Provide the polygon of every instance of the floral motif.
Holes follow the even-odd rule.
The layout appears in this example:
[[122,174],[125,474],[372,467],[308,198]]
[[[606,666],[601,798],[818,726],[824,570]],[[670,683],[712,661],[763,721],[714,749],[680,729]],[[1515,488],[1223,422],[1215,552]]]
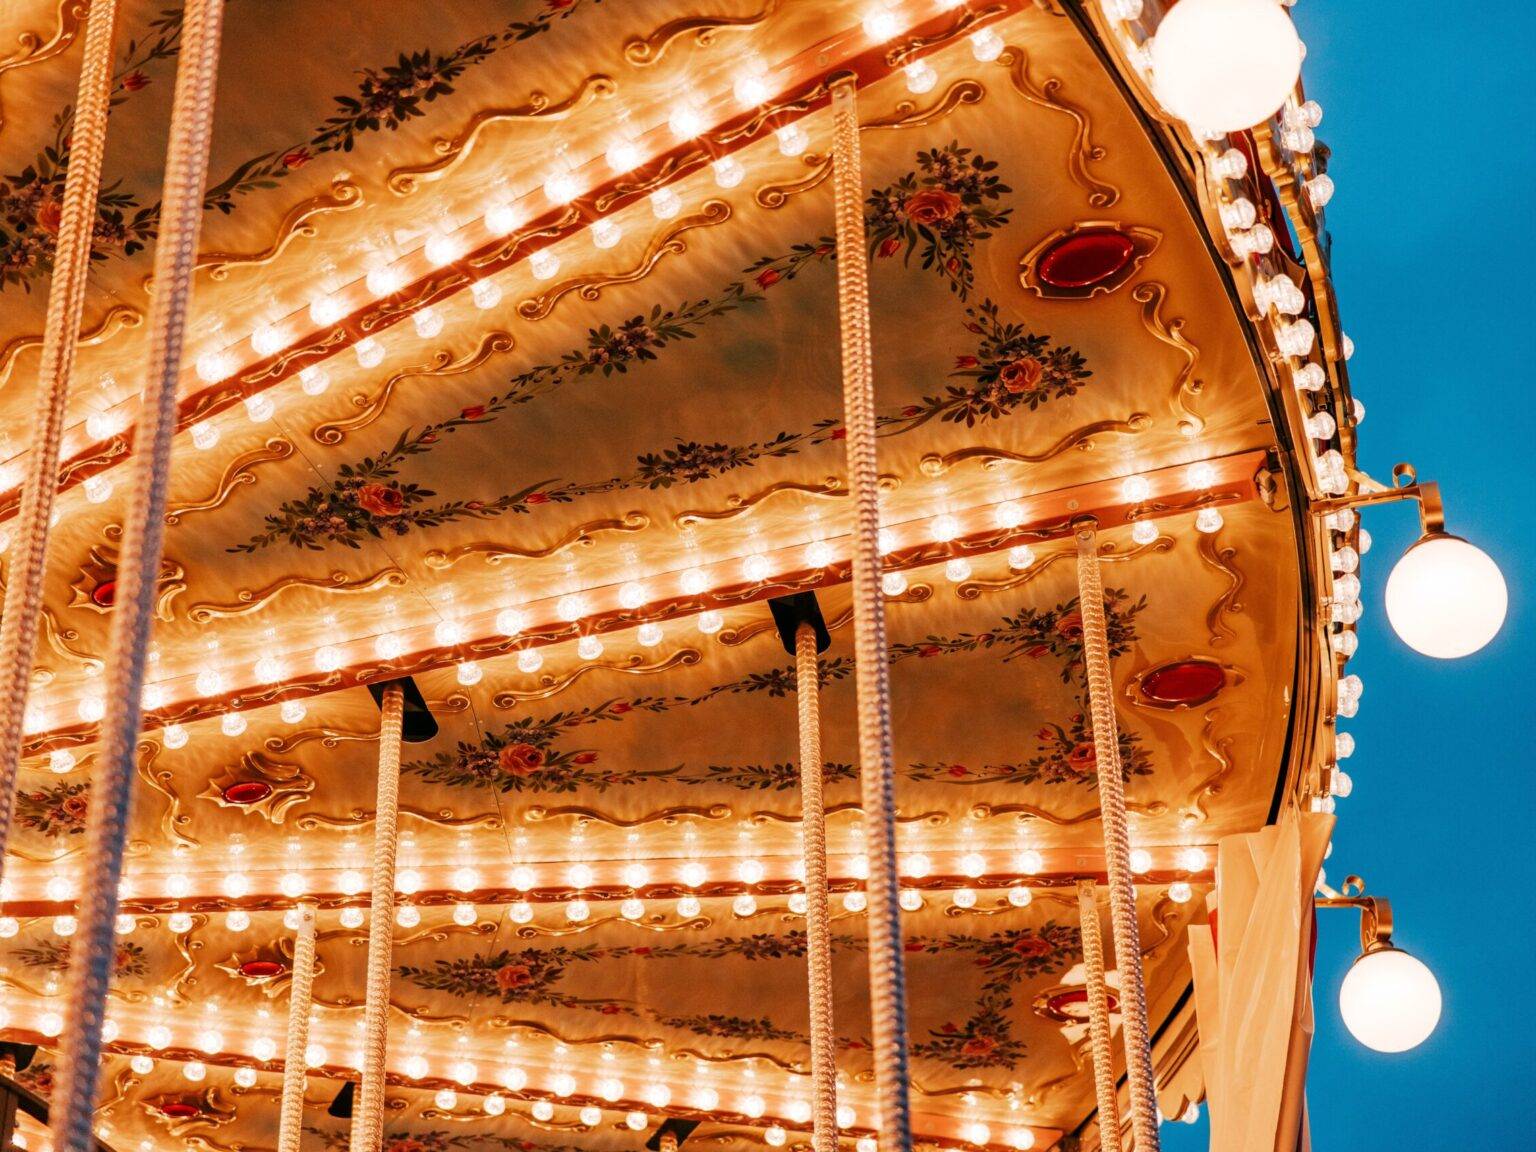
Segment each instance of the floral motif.
[[[1024,764],[989,764],[974,768],[960,763],[912,765],[905,774],[908,779],[921,782],[969,785],[1032,784],[1071,784],[1097,789],[1097,754],[1090,723],[1084,711],[1070,716],[1065,724],[1047,723],[1036,732],[1037,754]],[[1123,778],[1128,782],[1132,776],[1150,775],[1153,770],[1140,734],[1122,727],[1117,734]]]
[[[29,946],[15,949],[12,954],[26,967],[61,973],[67,969],[70,959],[70,946],[68,941],[45,941]],[[120,941],[115,945],[114,960],[114,976],[120,978],[145,976],[148,972],[146,953],[142,945],[128,941]]]
[[730,1037],[733,1041],[748,1042],[781,1042],[804,1044],[809,1042],[809,1038],[800,1033],[780,1027],[767,1017],[747,1018],[717,1013],[683,1016],[657,1016],[656,1022],[666,1026],[709,1036]]
[[982,995],[972,1016],[962,1024],[948,1022],[928,1032],[928,1038],[913,1043],[913,1055],[919,1058],[942,1061],[956,1070],[984,1068],[1011,1068],[1027,1055],[1027,1044],[1014,1036],[1007,1013],[1014,1001],[1005,991],[992,991]]
[[994,173],[998,165],[956,142],[944,147],[918,153],[916,170],[868,196],[865,209],[871,258],[890,258],[902,251],[907,262],[920,247],[923,268],[938,270],[963,301],[974,285],[973,249],[977,241],[987,239],[1010,218],[1012,209],[998,209],[991,203],[1012,190]]
[[1009,929],[985,937],[956,934],[939,937],[908,937],[905,947],[907,952],[933,954],[955,952],[971,955],[976,966],[985,971],[984,990],[989,992],[1006,990],[1019,981],[1064,970],[1081,957],[1079,928],[1050,920],[1038,928]]
[[89,806],[90,782],[80,781],[51,785],[35,790],[20,789],[16,798],[16,818],[21,826],[51,838],[84,834]]
[[51,1095],[55,1081],[55,1067],[39,1054],[26,1069],[18,1070],[14,1075],[14,1081],[46,1101]]
[[436,960],[430,967],[402,966],[397,969],[398,975],[424,989],[446,992],[459,997],[481,997],[506,1003],[518,1002],[566,1007],[579,1006],[580,1001],[555,989],[572,965],[598,959],[603,950],[592,947],[556,947],[503,950],[486,956]]

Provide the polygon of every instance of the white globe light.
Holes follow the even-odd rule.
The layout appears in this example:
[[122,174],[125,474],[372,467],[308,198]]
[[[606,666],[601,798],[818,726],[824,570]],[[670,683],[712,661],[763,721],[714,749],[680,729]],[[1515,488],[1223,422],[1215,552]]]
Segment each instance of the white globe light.
[[1486,553],[1461,538],[1442,533],[1431,533],[1408,550],[1392,570],[1386,588],[1386,611],[1393,628],[1403,641],[1421,654],[1443,659],[1462,657],[1483,648],[1499,631],[1507,612],[1508,596],[1505,582],[1496,564]]
[[1340,990],[1340,1012],[1349,1031],[1361,1043],[1378,1052],[1402,1052],[1418,1046],[1432,1033],[1441,1016],[1442,998],[1436,978],[1425,964],[1403,951],[1388,946],[1361,956],[1347,973]]
[[1199,129],[1225,133],[1246,129],[1265,120],[1278,110],[1294,87],[1300,72],[1302,49],[1293,24],[1278,0],[1182,0],[1161,20],[1151,46],[1156,96],[1168,111]]

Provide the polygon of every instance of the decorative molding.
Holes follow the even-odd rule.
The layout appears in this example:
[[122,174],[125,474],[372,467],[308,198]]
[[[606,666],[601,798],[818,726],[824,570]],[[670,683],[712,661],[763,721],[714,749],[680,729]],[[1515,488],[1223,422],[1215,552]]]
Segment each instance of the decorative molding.
[[383,415],[393,396],[396,387],[405,380],[417,377],[446,377],[465,374],[480,367],[492,357],[513,350],[516,340],[504,331],[492,331],[483,336],[474,350],[456,361],[446,349],[437,350],[427,364],[403,369],[388,376],[380,388],[371,395],[355,394],[349,399],[360,412],[348,418],[319,424],[310,433],[317,442],[330,446],[342,443],[348,435],[372,424]]
[[[40,64],[60,55],[71,47],[89,9],[89,0],[61,0],[57,12],[57,28],[46,40],[41,34],[29,30],[18,34],[18,51],[0,61],[0,83],[11,72]],[[0,101],[0,131],[5,125],[3,101]]]
[[[457,817],[451,809],[440,809],[434,814],[409,805],[400,805],[398,813],[439,828],[451,830],[481,829],[498,830],[505,825],[498,813],[483,813]],[[354,828],[373,823],[377,817],[374,810],[354,808],[346,816],[333,816],[315,813],[304,814],[295,820],[295,826],[304,831],[326,828]]]
[[230,461],[212,493],[204,498],[169,504],[165,517],[165,525],[175,527],[187,516],[217,509],[225,504],[239,485],[253,485],[257,481],[253,470],[262,464],[284,460],[294,453],[294,444],[283,436],[268,438],[263,445],[240,454]]
[[547,317],[560,299],[574,291],[582,301],[594,302],[600,299],[603,288],[636,282],[647,276],[665,254],[680,255],[687,251],[687,243],[680,238],[682,234],[696,228],[716,226],[730,220],[732,213],[730,205],[723,200],[711,199],[703,204],[700,211],[683,217],[652,241],[639,263],[628,271],[592,273],[567,279],[547,291],[523,300],[517,306],[517,314],[524,320],[539,320]]
[[[121,331],[138,327],[143,324],[144,314],[131,306],[119,304],[108,308],[94,328],[83,328],[76,345],[80,347],[95,346],[104,343]],[[0,385],[5,385],[20,355],[29,349],[42,347],[45,338],[40,334],[15,337],[0,349]]]
[[1217,765],[1216,769],[1198,784],[1180,811],[1181,821],[1186,827],[1204,824],[1209,817],[1206,805],[1207,800],[1220,794],[1226,780],[1234,769],[1235,761],[1232,753],[1233,737],[1216,735],[1217,724],[1224,716],[1223,707],[1219,705],[1204,712],[1200,741],[1202,749]]
[[[1074,548],[1053,551],[1037,559],[1029,567],[1014,575],[997,580],[973,579],[965,581],[956,586],[956,595],[963,600],[974,600],[985,594],[1011,590],[1027,585],[1061,560],[1077,557]],[[1153,540],[1123,553],[1118,553],[1114,542],[1101,543],[1099,550],[1102,563],[1121,562],[1134,559],[1150,553],[1165,553],[1176,547],[1176,540],[1167,536],[1160,536]]]
[[1015,6],[1007,4],[995,4],[985,7],[963,8],[949,26],[930,35],[910,35],[885,52],[884,59],[887,66],[893,70],[902,68],[927,50],[945,45],[961,36],[969,34],[1011,12]]
[[[1096,806],[1070,816],[1032,805],[1008,803],[995,805],[985,804],[974,805],[969,812],[970,817],[978,820],[1011,815],[1018,817],[1021,823],[1030,819],[1038,819],[1059,827],[1072,826],[1100,819],[1100,809]],[[1144,815],[1160,815],[1167,811],[1167,805],[1160,800],[1145,804],[1127,803],[1128,811]]]
[[1061,97],[1064,82],[1055,76],[1037,83],[1029,73],[1029,57],[1024,49],[1010,45],[997,57],[997,63],[1008,69],[1010,79],[1015,90],[1031,103],[1069,116],[1076,124],[1074,140],[1067,157],[1067,171],[1070,179],[1087,192],[1089,205],[1101,209],[1113,206],[1120,199],[1120,191],[1116,186],[1094,178],[1089,169],[1090,164],[1103,160],[1107,154],[1103,148],[1091,142],[1091,122],[1087,112]]
[[[364,201],[361,189],[346,179],[338,178],[331,184],[329,191],[303,201],[291,208],[279,224],[273,241],[264,249],[253,253],[215,252],[199,253],[195,269],[207,272],[211,279],[218,281],[227,279],[231,270],[266,266],[278,259],[293,240],[300,238],[314,238],[319,232],[312,219],[323,214],[348,211],[361,207]],[[153,277],[144,282],[145,291],[153,291]]]
[[136,766],[139,777],[153,790],[161,795],[166,801],[166,807],[161,819],[161,828],[167,838],[176,844],[192,848],[198,847],[201,842],[181,830],[191,822],[191,818],[181,810],[181,799],[173,786],[174,775],[171,770],[155,768],[155,762],[162,749],[161,744],[144,739],[137,746]]
[[[1051,232],[1019,259],[1019,279],[1022,287],[1040,297],[1050,299],[1088,300],[1102,294],[1112,293],[1133,278],[1148,258],[1154,253],[1162,238],[1162,233],[1155,229],[1106,220],[1075,221],[1071,226]],[[1040,259],[1061,242],[1081,234],[1113,232],[1127,239],[1132,245],[1132,256],[1123,266],[1100,281],[1082,288],[1058,287],[1040,279],[1037,266]]]
[[1146,281],[1132,290],[1132,299],[1141,305],[1141,321],[1148,332],[1161,342],[1176,350],[1186,361],[1179,373],[1169,400],[1170,409],[1178,419],[1181,433],[1187,437],[1197,436],[1205,427],[1205,420],[1194,411],[1193,401],[1203,393],[1204,382],[1195,375],[1200,356],[1199,350],[1182,335],[1185,319],[1175,318],[1165,322],[1161,314],[1161,307],[1167,295],[1167,287],[1158,281]]
[[[239,764],[216,776],[210,776],[199,798],[211,800],[220,806],[259,815],[274,825],[283,823],[289,810],[309,800],[316,787],[316,781],[297,764],[273,760],[259,750],[242,754]],[[259,782],[268,786],[268,794],[254,803],[235,803],[225,798],[225,788],[241,782]]]
[[514,559],[542,559],[557,555],[575,546],[591,546],[599,534],[611,532],[631,533],[643,530],[650,525],[649,517],[638,511],[632,511],[617,519],[599,519],[577,525],[552,544],[541,548],[519,548],[496,542],[478,542],[448,550],[431,550],[424,555],[423,562],[429,569],[444,570],[471,556],[479,556],[492,566]]
[[840,499],[848,496],[848,490],[838,476],[828,476],[818,484],[808,484],[792,481],[777,482],[749,496],[732,495],[727,498],[725,508],[714,510],[686,510],[675,515],[673,521],[678,528],[688,529],[706,521],[723,521],[733,519],[750,511],[760,503],[779,493],[792,492],[819,499]]
[[1218,533],[1200,533],[1198,553],[1203,562],[1226,579],[1227,585],[1208,610],[1205,618],[1211,646],[1218,647],[1236,639],[1237,633],[1225,620],[1226,615],[1241,613],[1244,607],[1238,598],[1246,582],[1246,577],[1234,561],[1239,551],[1234,547],[1221,545]]
[[337,747],[340,743],[349,741],[366,742],[378,742],[378,731],[352,732],[321,727],[298,730],[285,736],[270,736],[263,743],[268,751],[279,753],[288,752],[308,742],[319,741],[324,748],[331,749]]
[[538,678],[540,688],[529,690],[505,690],[495,693],[492,698],[493,707],[502,710],[510,710],[525,702],[547,699],[563,691],[587,674],[601,670],[630,675],[651,675],[667,671],[673,668],[697,665],[702,659],[702,653],[696,649],[684,647],[659,660],[647,662],[638,652],[618,661],[596,661],[584,662],[557,676],[545,674]]
[[626,60],[633,66],[646,67],[656,64],[677,40],[691,35],[696,47],[704,48],[713,44],[718,33],[723,30],[732,31],[755,27],[774,14],[783,0],[766,0],[757,12],[742,16],[687,17],[670,21],[659,26],[647,36],[633,38],[626,42],[623,49]]
[[391,566],[367,576],[351,579],[342,571],[333,571],[326,579],[294,576],[284,577],[258,590],[240,590],[235,603],[200,602],[188,610],[189,619],[197,623],[206,623],[216,618],[241,616],[261,611],[282,593],[298,588],[316,590],[334,594],[365,594],[387,587],[400,587],[406,583],[405,573],[397,567]]
[[524,824],[540,823],[555,819],[568,818],[574,819],[578,828],[591,824],[600,824],[616,828],[631,829],[653,824],[675,826],[687,818],[711,821],[722,821],[732,817],[734,811],[729,805],[716,804],[707,806],[676,806],[662,809],[634,818],[623,818],[609,815],[588,807],[574,805],[550,807],[532,806],[523,811],[521,819]]
[[920,470],[928,477],[942,476],[960,464],[975,460],[981,461],[983,468],[992,469],[1003,463],[1022,464],[1039,464],[1050,460],[1072,449],[1088,452],[1096,446],[1095,437],[1107,435],[1138,435],[1150,429],[1154,422],[1147,413],[1132,413],[1126,419],[1094,422],[1072,431],[1040,453],[1020,453],[994,447],[974,446],[945,454],[927,454],[920,461]]
[[561,937],[579,934],[604,925],[619,924],[657,933],[668,933],[693,930],[703,930],[712,926],[715,921],[703,915],[680,921],[668,923],[658,917],[653,917],[651,923],[644,920],[631,920],[619,915],[610,915],[587,920],[579,923],[560,926],[546,926],[531,923],[519,926],[513,934],[520,939],[533,939],[547,937]]
[[405,165],[391,170],[385,180],[389,190],[397,196],[406,196],[416,192],[423,183],[442,179],[470,156],[484,129],[493,124],[529,121],[554,121],[564,119],[598,98],[607,99],[617,92],[617,84],[610,75],[592,74],[585,77],[563,101],[552,101],[546,93],[535,91],[524,104],[516,107],[481,109],[453,137],[438,137],[433,141],[432,150],[436,158],[423,164]]

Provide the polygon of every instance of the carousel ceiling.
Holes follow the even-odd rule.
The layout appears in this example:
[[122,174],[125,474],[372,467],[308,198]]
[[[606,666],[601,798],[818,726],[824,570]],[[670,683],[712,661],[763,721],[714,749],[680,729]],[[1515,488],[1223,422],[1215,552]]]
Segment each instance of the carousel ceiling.
[[[1211,879],[1201,848],[1267,821],[1334,667],[1315,631],[1317,542],[1302,537],[1288,495],[1313,469],[1272,378],[1273,342],[1196,185],[1077,5],[891,3],[892,36],[871,39],[866,2],[545,0],[336,6],[230,0],[125,886],[103,1137],[118,1148],[262,1149],[274,1143],[293,901],[321,904],[309,1139],[338,1147],[347,1127],[323,1108],[358,1061],[378,711],[366,685],[411,673],[441,728],[405,760],[388,1133],[392,1150],[636,1148],[667,1114],[706,1120],[691,1141],[731,1147],[803,1138],[808,1094],[794,680],[766,600],[816,588],[834,640],[822,663],[840,1061],[850,1137],[872,1121],[837,312],[828,155],[827,78],[858,74],[878,404],[916,1127],[924,1143],[1048,1147],[1090,1118],[1074,878],[1103,872],[1070,523],[1098,517],[1133,834],[1146,852],[1138,894],[1154,1030],[1183,1009],[1190,977],[1181,934]],[[179,9],[142,0],[124,5],[91,291],[75,380],[0,941],[9,1035],[53,1037],[92,765],[141,364]],[[80,55],[81,0],[20,0],[1,15],[0,149],[0,507],[15,516]],[[21,1078],[46,1095],[48,1053]]]

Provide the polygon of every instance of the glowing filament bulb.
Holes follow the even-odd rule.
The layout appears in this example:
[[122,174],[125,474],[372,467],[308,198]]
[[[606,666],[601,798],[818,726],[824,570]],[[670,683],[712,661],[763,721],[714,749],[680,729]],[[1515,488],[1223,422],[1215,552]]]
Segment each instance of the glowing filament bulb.
[[951,582],[958,583],[968,579],[972,574],[973,569],[970,561],[962,557],[957,557],[949,560],[945,566],[945,577]]
[[556,609],[557,614],[563,621],[572,622],[581,618],[586,613],[586,605],[581,597],[574,595],[566,595],[557,600]]
[[499,285],[489,280],[477,280],[471,290],[472,299],[478,309],[487,310],[495,307],[502,300],[502,290]]
[[384,346],[375,338],[369,335],[357,343],[354,347],[354,353],[359,365],[364,368],[376,367],[384,359]]
[[669,188],[661,188],[651,195],[650,202],[654,216],[659,219],[669,219],[676,216],[681,208],[681,201],[676,192]]
[[832,563],[834,556],[832,546],[825,541],[818,540],[811,543],[805,548],[805,559],[807,564],[814,568],[823,568]]
[[861,22],[866,35],[874,41],[883,42],[895,36],[898,30],[897,18],[882,3],[868,11]]
[[705,128],[704,118],[697,108],[689,101],[685,99],[676,106],[669,117],[668,124],[674,135],[680,140],[691,140],[698,136]]
[[401,637],[395,633],[383,633],[375,639],[374,648],[375,654],[382,660],[393,660],[398,658],[404,653],[404,643]]
[[1035,563],[1035,555],[1032,549],[1027,545],[1018,545],[1008,551],[1008,563],[1011,570],[1023,571]]
[[998,59],[1004,48],[1003,40],[991,28],[986,28],[972,34],[970,39],[973,55],[978,62],[988,62]]
[[330,294],[315,297],[310,306],[309,311],[311,319],[317,326],[328,327],[339,321],[344,314],[344,306],[337,296]]
[[440,333],[444,325],[443,315],[435,307],[428,306],[419,310],[412,315],[413,326],[418,335],[423,338],[430,338]]
[[305,395],[316,396],[323,394],[329,386],[329,376],[323,368],[311,365],[301,370],[299,374],[300,386]]
[[516,608],[507,608],[499,612],[495,619],[495,628],[499,633],[509,636],[514,636],[521,632],[526,625],[526,620],[524,614]]
[[569,171],[560,171],[551,174],[544,183],[544,191],[547,198],[556,205],[564,205],[575,199],[579,192],[579,186],[574,176]]
[[643,647],[654,647],[660,643],[665,636],[661,625],[653,622],[648,622],[640,626],[636,634],[637,642]]
[[408,929],[416,927],[420,922],[421,917],[419,909],[412,905],[402,905],[397,908],[395,919],[398,926]]
[[886,596],[895,597],[902,595],[907,589],[909,585],[907,577],[901,572],[897,570],[892,570],[882,573],[881,584],[882,591]]
[[715,162],[712,166],[715,182],[722,189],[732,188],[740,184],[745,175],[745,169],[735,157],[727,156]]
[[622,238],[622,229],[615,221],[609,218],[603,218],[592,226],[591,235],[594,246],[600,249],[610,249],[617,245]]
[[189,735],[186,729],[181,724],[173,723],[165,727],[162,732],[162,738],[166,747],[174,750],[183,747],[188,743]]
[[220,435],[218,428],[207,421],[200,421],[190,428],[192,443],[200,450],[208,450],[216,446],[219,441]]
[[1223,525],[1223,517],[1218,508],[1209,507],[1200,510],[1197,514],[1195,521],[1195,526],[1199,532],[1210,534],[1218,531]]
[[1190,466],[1188,473],[1188,482],[1193,487],[1201,489],[1208,489],[1216,483],[1216,474],[1214,466],[1207,462],[1198,462]]
[[809,145],[809,138],[803,127],[797,123],[778,128],[776,136],[780,153],[787,157],[793,157],[801,155]]
[[435,267],[442,267],[456,260],[462,253],[460,242],[451,234],[439,231],[434,233],[425,243],[423,251],[428,261]]
[[1137,874],[1144,874],[1151,869],[1153,861],[1150,853],[1146,849],[1138,848],[1131,850],[1129,858],[1131,870]]
[[365,277],[365,284],[369,292],[378,299],[399,292],[405,283],[405,276],[395,265],[387,263],[373,268]]
[[200,379],[207,383],[217,383],[226,379],[236,371],[238,365],[232,354],[222,349],[207,352],[199,356],[196,362],[196,372]]
[[937,73],[926,60],[920,60],[907,64],[903,69],[908,90],[914,94],[922,94],[931,91],[936,85],[938,78]]
[[596,660],[603,654],[604,646],[599,637],[589,634],[581,637],[577,645],[578,655],[585,660]]
[[285,724],[296,724],[302,722],[307,714],[307,708],[303,701],[296,699],[283,700],[280,709],[280,717]]
[[66,749],[54,749],[49,754],[49,767],[52,772],[59,774],[63,774],[72,770],[77,762],[75,756]]
[[639,148],[631,141],[626,139],[618,139],[613,142],[605,153],[605,158],[611,170],[616,174],[621,175],[638,167],[642,159]]
[[633,921],[641,919],[644,915],[645,909],[644,901],[631,897],[622,901],[619,908],[620,914],[624,919]]
[[698,615],[697,624],[700,632],[707,635],[718,633],[723,625],[723,617],[720,612],[713,610],[708,610]]
[[110,479],[104,475],[99,474],[89,477],[84,483],[84,493],[87,501],[93,504],[101,504],[112,496],[113,485]]
[[256,328],[251,335],[251,343],[254,350],[261,356],[268,356],[280,350],[287,342],[286,332],[277,324],[267,323]]
[[520,671],[526,673],[535,673],[540,669],[543,663],[543,655],[536,649],[526,648],[518,651],[517,666]]
[[1139,545],[1147,545],[1153,543],[1159,537],[1159,530],[1154,522],[1146,520],[1139,520],[1133,525],[1131,535],[1134,542]]

